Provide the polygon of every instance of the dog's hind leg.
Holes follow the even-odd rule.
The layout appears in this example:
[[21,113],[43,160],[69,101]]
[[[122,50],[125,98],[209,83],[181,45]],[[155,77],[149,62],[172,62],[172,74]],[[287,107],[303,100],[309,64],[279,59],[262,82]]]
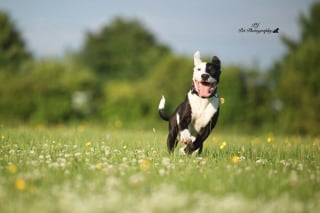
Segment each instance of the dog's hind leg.
[[176,128],[170,128],[169,133],[167,139],[167,146],[169,153],[173,153],[173,152],[176,147],[178,143],[177,137],[178,133],[178,129]]
[[178,143],[178,141],[169,134],[167,140],[167,146],[169,153],[173,153],[174,150]]

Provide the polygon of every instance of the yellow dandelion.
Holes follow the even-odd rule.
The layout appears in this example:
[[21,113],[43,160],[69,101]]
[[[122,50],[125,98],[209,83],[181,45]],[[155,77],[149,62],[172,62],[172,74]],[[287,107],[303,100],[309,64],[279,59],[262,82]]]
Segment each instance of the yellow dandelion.
[[219,139],[217,137],[213,136],[212,139],[213,144],[214,143],[218,142]]
[[85,146],[88,147],[90,147],[92,145],[91,141],[87,141],[89,142],[86,142]]
[[5,138],[5,136],[3,134],[1,137],[1,140],[4,140]]
[[234,164],[238,163],[240,159],[241,158],[237,156],[233,156],[231,159],[231,162]]
[[270,135],[268,138],[267,136],[267,142],[270,143],[274,140],[273,139]]
[[21,178],[17,178],[15,181],[15,188],[18,190],[23,191],[25,190],[27,185],[25,180]]
[[100,161],[99,163],[97,163],[95,167],[96,167],[97,170],[101,170],[103,165]]
[[17,167],[13,164],[11,164],[8,166],[8,170],[10,174],[15,174],[17,171]]
[[151,164],[149,160],[145,159],[144,159],[140,161],[139,160],[139,164],[140,170],[144,171],[148,171],[150,168]]
[[127,147],[126,145],[122,145],[124,146],[122,147],[124,150],[128,148]]
[[224,142],[221,143],[220,148],[221,150],[224,149],[227,144],[225,140]]
[[225,103],[225,99],[223,98],[219,98],[219,100],[220,104],[224,104]]

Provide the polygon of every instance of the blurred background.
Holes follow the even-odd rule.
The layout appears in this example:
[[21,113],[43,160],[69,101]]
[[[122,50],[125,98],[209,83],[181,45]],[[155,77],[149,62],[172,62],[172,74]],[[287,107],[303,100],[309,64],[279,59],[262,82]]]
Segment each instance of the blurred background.
[[203,60],[209,60],[215,54],[222,60],[222,73],[218,94],[226,100],[222,107],[217,129],[221,131],[233,131],[246,132],[267,131],[308,135],[319,135],[320,123],[320,83],[320,2],[309,0],[303,1],[293,0],[275,1],[240,1],[232,0],[220,2],[208,0],[182,1],[149,1],[145,0],[129,1],[120,0],[114,1],[92,0],[93,1],[4,0],[0,1],[0,125],[28,124],[33,125],[48,125],[89,123],[115,128],[166,128],[166,124],[159,119],[157,109],[161,94],[167,97],[167,111],[172,112],[177,104],[182,101],[191,85],[193,54],[196,50],[201,50]]

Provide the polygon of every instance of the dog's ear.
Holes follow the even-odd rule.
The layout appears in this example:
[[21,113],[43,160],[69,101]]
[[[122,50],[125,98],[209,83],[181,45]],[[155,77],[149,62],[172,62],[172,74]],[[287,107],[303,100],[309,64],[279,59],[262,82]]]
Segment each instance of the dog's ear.
[[200,58],[200,52],[198,51],[197,50],[194,54],[194,66],[196,66],[200,64],[201,63],[202,63],[201,59]]
[[215,70],[220,70],[221,64],[220,60],[217,56],[213,56],[211,64],[212,62],[213,65]]

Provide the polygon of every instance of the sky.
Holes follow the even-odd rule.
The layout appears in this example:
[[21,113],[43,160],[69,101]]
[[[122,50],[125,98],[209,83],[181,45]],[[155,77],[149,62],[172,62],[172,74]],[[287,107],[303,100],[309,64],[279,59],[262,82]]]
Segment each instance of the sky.
[[[169,46],[174,53],[192,57],[193,53],[198,49],[204,57],[216,55],[221,59],[222,64],[231,64],[247,66],[257,66],[261,69],[267,69],[276,61],[280,59],[287,50],[281,41],[281,36],[286,36],[298,41],[300,33],[298,19],[301,14],[307,15],[314,0],[226,0],[222,1],[210,0],[104,0],[0,0],[0,9],[8,12],[11,18],[22,34],[27,46],[36,57],[62,57],[66,51],[79,51],[84,43],[87,32],[97,32],[103,27],[111,23],[115,17],[121,17],[129,19],[138,19],[157,39],[161,43]],[[279,27],[278,33],[270,32]]]

